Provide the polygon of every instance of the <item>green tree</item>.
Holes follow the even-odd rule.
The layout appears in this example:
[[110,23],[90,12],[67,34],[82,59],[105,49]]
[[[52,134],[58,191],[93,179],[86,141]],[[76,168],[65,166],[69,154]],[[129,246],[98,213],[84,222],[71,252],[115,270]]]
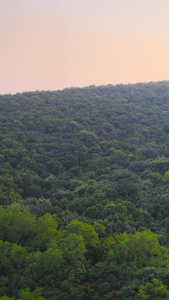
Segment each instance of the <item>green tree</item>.
[[23,290],[20,290],[19,294],[20,298],[17,300],[44,300],[46,299],[41,296],[42,293],[42,289],[40,288],[35,288],[37,289],[31,292],[29,288],[24,289],[26,290],[21,289]]
[[150,300],[155,299],[159,300],[164,299],[169,299],[169,291],[166,286],[162,282],[157,279],[153,279],[152,282],[153,283],[147,283],[143,286],[140,287],[137,295],[135,298],[135,300],[141,300],[148,299]]

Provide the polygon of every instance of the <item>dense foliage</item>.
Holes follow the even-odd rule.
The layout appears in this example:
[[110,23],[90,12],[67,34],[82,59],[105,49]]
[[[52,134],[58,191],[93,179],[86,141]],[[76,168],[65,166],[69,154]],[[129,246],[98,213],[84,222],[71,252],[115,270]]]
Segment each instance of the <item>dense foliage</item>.
[[97,300],[120,299],[169,299],[169,81],[144,84],[107,86],[67,89],[55,92],[47,91],[0,96],[0,299],[26,300],[33,299]]

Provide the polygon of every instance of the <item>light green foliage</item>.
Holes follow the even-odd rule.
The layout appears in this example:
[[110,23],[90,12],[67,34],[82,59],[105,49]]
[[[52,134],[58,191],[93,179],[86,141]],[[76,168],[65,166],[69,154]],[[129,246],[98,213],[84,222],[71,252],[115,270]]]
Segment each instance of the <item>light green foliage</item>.
[[98,246],[99,242],[99,238],[97,233],[95,232],[94,227],[88,224],[75,221],[72,221],[67,227],[66,229],[69,234],[72,233],[74,233],[78,235],[82,236],[85,243],[86,247],[92,247],[96,248]]
[[142,300],[146,299],[150,300],[154,299],[154,300],[158,299],[157,300],[167,299],[166,300],[169,298],[169,290],[162,282],[157,279],[153,279],[152,282],[153,283],[148,283],[143,286],[140,287],[137,295],[135,298],[135,300]]
[[23,280],[25,269],[29,266],[32,261],[32,254],[28,253],[27,249],[26,248],[19,245],[13,244],[9,244],[8,242],[4,242],[0,240],[0,273],[1,275],[0,280],[0,284],[1,288],[0,291],[0,295],[3,295],[5,292],[10,293],[17,290],[15,290],[18,284],[28,280],[28,279],[25,275],[25,279]]
[[31,239],[28,244],[30,248],[31,247],[33,246],[33,248],[41,250],[46,250],[48,244],[57,236],[58,232],[57,228],[56,230],[58,224],[56,219],[49,214],[45,214],[44,216],[40,217],[36,223],[36,232],[32,239]]
[[35,264],[32,268],[32,272],[36,274],[36,280],[38,284],[43,286],[45,290],[44,294],[55,298],[54,294],[58,292],[58,288],[60,288],[62,292],[66,289],[67,291],[76,290],[77,285],[85,278],[87,269],[87,263],[84,256],[86,249],[84,242],[81,236],[74,234],[70,234],[67,236],[61,235],[51,244],[52,248],[49,248],[45,253],[38,252],[35,257]]
[[169,183],[169,171],[166,171],[164,175],[163,181],[166,183]]
[[104,236],[105,232],[105,226],[104,226],[98,222],[95,221],[93,226],[94,230],[98,233],[99,236]]
[[116,236],[116,243],[113,248],[110,252],[110,256],[114,260],[121,264],[123,263],[135,269],[141,268],[147,266],[159,266],[164,264],[168,265],[169,253],[168,249],[160,247],[158,239],[158,236],[150,232],[139,232],[133,235],[129,235],[125,233],[118,236]]
[[22,244],[24,243],[31,237],[35,234],[35,216],[31,215],[28,211],[21,212],[21,207],[18,205],[14,205],[10,206],[6,209],[0,208],[0,235],[2,240],[6,240],[8,238],[10,242],[18,243]]
[[28,288],[24,290],[22,289],[19,294],[20,296],[21,297],[17,300],[46,300],[41,296],[42,290],[41,288],[37,288],[35,291],[31,292],[30,292],[29,288]]

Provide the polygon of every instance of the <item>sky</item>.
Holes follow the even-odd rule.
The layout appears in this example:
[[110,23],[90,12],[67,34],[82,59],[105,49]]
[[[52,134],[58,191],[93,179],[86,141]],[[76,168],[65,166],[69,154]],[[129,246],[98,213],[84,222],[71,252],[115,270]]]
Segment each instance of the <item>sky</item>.
[[0,0],[0,94],[11,94],[19,92],[41,90],[56,90],[71,87],[80,87],[92,85],[99,85],[156,81],[169,80],[169,0]]

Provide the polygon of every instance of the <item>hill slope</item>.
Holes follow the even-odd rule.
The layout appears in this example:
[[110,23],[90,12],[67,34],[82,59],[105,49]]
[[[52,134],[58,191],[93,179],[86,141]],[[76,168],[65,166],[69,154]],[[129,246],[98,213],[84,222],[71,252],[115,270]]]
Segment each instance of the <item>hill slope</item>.
[[[169,187],[169,81],[145,84],[106,86],[68,89],[54,92],[29,92],[21,94],[0,96],[0,205],[0,237],[2,241],[2,255],[8,262],[10,271],[4,271],[3,260],[0,264],[2,271],[0,280],[1,288],[0,296],[23,297],[23,293],[36,294],[36,299],[41,299],[41,290],[36,290],[37,287],[42,288],[42,295],[47,299],[136,299],[142,299],[141,293],[147,295],[149,283],[153,294],[158,286],[164,300],[168,293],[167,289],[169,272],[168,267]],[[14,277],[14,270],[18,255],[20,264]],[[28,287],[31,291],[19,291]],[[149,299],[156,299],[152,293]]]

